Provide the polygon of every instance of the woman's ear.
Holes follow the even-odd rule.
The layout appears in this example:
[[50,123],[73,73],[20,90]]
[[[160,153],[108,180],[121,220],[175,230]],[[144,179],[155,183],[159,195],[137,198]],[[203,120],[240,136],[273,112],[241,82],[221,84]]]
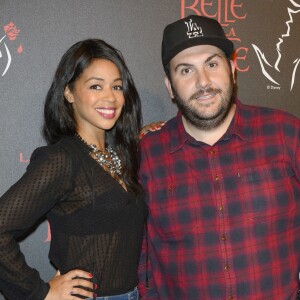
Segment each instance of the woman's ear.
[[73,95],[68,86],[67,85],[64,91],[64,95],[66,99],[69,103],[73,103],[74,101]]

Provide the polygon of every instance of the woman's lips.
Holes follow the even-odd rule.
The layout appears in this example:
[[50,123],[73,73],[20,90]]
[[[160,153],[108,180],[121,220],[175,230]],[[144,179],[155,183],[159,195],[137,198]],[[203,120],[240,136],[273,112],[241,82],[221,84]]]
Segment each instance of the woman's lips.
[[107,119],[111,119],[115,117],[116,111],[116,109],[114,108],[97,108],[96,111],[103,117]]

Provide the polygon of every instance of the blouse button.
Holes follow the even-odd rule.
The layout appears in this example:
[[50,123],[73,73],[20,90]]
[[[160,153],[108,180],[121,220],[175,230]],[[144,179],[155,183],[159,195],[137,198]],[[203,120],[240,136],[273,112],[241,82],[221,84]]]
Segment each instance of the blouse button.
[[224,235],[222,235],[221,238],[222,241],[226,241],[226,236]]

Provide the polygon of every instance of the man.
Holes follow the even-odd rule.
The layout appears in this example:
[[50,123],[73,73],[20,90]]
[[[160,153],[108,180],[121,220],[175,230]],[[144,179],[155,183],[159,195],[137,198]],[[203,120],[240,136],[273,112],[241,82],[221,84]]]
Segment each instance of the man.
[[220,24],[215,20],[200,16],[189,16],[166,26],[164,32],[162,46],[162,61],[166,74],[165,83],[173,102],[178,106],[179,114],[166,123],[159,132],[149,132],[141,142],[142,154],[140,177],[146,191],[149,210],[147,237],[140,264],[140,293],[143,299],[194,299],[209,300],[240,299],[244,300],[275,299],[296,299],[298,288],[298,276],[300,265],[300,120],[282,111],[244,105],[234,95],[234,65],[230,58],[234,46],[226,37]]

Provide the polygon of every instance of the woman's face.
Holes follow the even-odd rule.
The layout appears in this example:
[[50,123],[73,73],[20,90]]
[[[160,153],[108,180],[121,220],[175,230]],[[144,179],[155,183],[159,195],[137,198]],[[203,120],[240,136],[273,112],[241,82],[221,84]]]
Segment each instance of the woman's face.
[[123,82],[119,71],[116,65],[111,61],[104,59],[95,59],[83,72],[75,82],[72,92],[67,86],[64,93],[68,102],[72,104],[74,112],[75,119],[77,123],[77,131],[80,135],[87,136],[105,136],[105,131],[111,129],[117,121],[121,113],[125,101],[123,91]]

